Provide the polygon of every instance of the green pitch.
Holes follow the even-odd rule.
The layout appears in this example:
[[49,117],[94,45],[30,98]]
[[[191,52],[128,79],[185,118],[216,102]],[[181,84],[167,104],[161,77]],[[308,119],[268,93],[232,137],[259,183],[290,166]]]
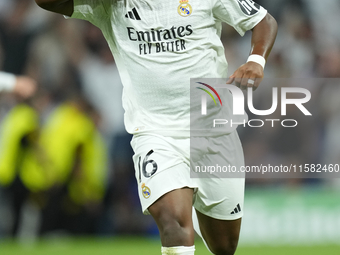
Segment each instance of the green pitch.
[[[20,254],[30,255],[95,255],[160,255],[160,242],[157,240],[142,238],[116,238],[94,239],[89,238],[87,239],[61,239],[42,241],[35,243],[21,243],[21,244],[9,241],[0,240],[0,255],[22,255]],[[235,255],[304,255],[318,255],[323,254],[332,255],[336,255],[340,254],[340,246],[330,245],[325,245],[323,246],[316,246],[302,247],[298,246],[290,247],[289,246],[285,247],[281,246],[277,247],[239,247]],[[202,242],[196,242],[196,251],[195,255],[208,255],[211,254],[207,251]]]

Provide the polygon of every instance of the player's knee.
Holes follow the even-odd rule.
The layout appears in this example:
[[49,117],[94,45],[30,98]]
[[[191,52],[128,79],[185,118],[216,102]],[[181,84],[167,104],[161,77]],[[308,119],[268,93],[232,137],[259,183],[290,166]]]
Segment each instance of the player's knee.
[[169,240],[171,243],[186,244],[192,243],[194,238],[194,232],[190,219],[189,220],[189,221],[179,217],[170,214],[166,214],[159,218],[159,229],[164,240]]
[[190,189],[176,190],[167,194],[155,203],[148,208],[150,213],[155,220],[158,226],[163,246],[167,247],[176,246],[192,246],[194,242],[194,233],[192,221],[192,209],[191,205],[192,199],[192,190]]
[[186,229],[190,227],[192,228],[192,225],[191,212],[187,212],[182,210],[177,210],[174,208],[166,210],[162,208],[155,210],[155,208],[154,207],[152,211],[150,211],[152,215],[156,221],[159,226],[160,227],[168,230],[175,229]]
[[189,238],[193,235],[193,231],[190,227],[185,225],[181,225],[179,222],[174,220],[175,221],[170,221],[166,223],[168,224],[163,225],[162,231],[164,236],[172,237],[173,236],[181,236],[185,238]]
[[238,244],[238,240],[236,239],[232,239],[230,240],[226,240],[228,241],[223,240],[216,242],[210,244],[209,247],[212,253],[216,255],[233,255],[235,252]]
[[190,234],[189,233],[191,232],[192,226],[190,223],[190,218],[189,221],[179,217],[177,217],[174,215],[165,215],[160,219],[161,223],[162,227],[161,227],[163,232],[166,234],[168,233],[171,234],[172,232],[176,233],[181,232]]

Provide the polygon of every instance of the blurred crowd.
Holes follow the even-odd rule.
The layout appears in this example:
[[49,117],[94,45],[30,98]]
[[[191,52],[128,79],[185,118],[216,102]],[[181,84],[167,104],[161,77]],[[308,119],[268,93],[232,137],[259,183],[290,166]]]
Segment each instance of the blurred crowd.
[[[130,145],[131,135],[126,133],[123,123],[124,113],[121,100],[122,86],[115,62],[99,29],[87,22],[69,19],[39,9],[32,0],[0,0],[0,70],[16,74],[29,76],[38,82],[38,90],[32,98],[26,99],[6,93],[0,94],[0,216],[0,236],[17,236],[27,231],[36,236],[60,233],[100,235],[158,233],[151,218],[142,215],[138,199]],[[289,129],[279,126],[258,128],[238,128],[243,143],[247,165],[271,164],[340,163],[340,133],[337,127],[340,122],[338,92],[340,93],[340,31],[337,26],[339,22],[340,0],[257,0],[277,19],[279,26],[277,41],[265,69],[266,84],[255,93],[254,104],[259,108],[268,109],[268,96],[271,100],[271,87],[282,86],[305,87],[312,93],[312,101],[305,106],[313,113],[312,117],[303,116],[296,107],[288,107],[286,119],[298,119],[298,127]],[[250,32],[243,39],[230,27],[224,26],[222,37],[226,51],[230,74],[247,59],[250,49]],[[340,186],[336,180],[324,179],[309,179],[307,174],[297,174],[298,179],[248,179],[249,185],[329,185]],[[35,214],[37,219],[35,224],[31,224]]]

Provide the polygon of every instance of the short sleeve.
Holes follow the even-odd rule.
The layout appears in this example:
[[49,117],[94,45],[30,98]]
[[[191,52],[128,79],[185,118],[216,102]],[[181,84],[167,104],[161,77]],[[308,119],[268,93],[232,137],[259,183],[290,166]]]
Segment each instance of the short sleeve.
[[103,0],[73,0],[74,2],[74,10],[72,15],[71,18],[86,20],[97,26],[108,16],[108,13],[105,8],[105,3],[103,3]]
[[256,26],[267,14],[267,10],[258,4],[251,0],[214,0],[213,13],[214,17],[218,20],[226,23],[235,28],[235,29],[242,37],[246,31],[250,30]]

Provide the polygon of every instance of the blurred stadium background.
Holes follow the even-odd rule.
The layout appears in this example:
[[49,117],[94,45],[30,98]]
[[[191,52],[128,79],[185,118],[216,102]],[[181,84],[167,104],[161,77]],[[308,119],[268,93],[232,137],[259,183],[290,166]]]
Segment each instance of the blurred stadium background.
[[[160,246],[157,228],[150,216],[142,215],[138,199],[129,143],[131,137],[124,131],[121,98],[122,87],[114,60],[100,31],[89,23],[75,20],[66,20],[61,16],[46,12],[38,8],[32,0],[0,0],[0,70],[31,76],[39,82],[39,89],[34,98],[24,101],[10,94],[0,94],[0,254],[147,254],[159,254]],[[314,117],[306,118],[296,109],[288,109],[288,116],[299,120],[299,126],[293,129],[284,129],[280,127],[255,129],[243,128],[239,129],[244,148],[247,165],[271,164],[340,163],[340,132],[338,126],[340,122],[339,84],[340,68],[340,0],[258,0],[279,22],[279,34],[265,71],[266,79],[289,79],[297,87],[305,87],[311,91],[312,99],[308,106]],[[268,178],[252,178],[247,180],[245,211],[238,254],[340,254],[340,179],[324,175],[319,178],[299,174],[288,179]],[[247,39],[242,38],[232,29],[225,26],[222,37],[226,50],[230,74],[247,59],[250,47],[250,33],[246,34]],[[269,101],[265,86],[261,87],[255,94],[256,105]],[[198,254],[208,254],[202,243],[198,241]]]

